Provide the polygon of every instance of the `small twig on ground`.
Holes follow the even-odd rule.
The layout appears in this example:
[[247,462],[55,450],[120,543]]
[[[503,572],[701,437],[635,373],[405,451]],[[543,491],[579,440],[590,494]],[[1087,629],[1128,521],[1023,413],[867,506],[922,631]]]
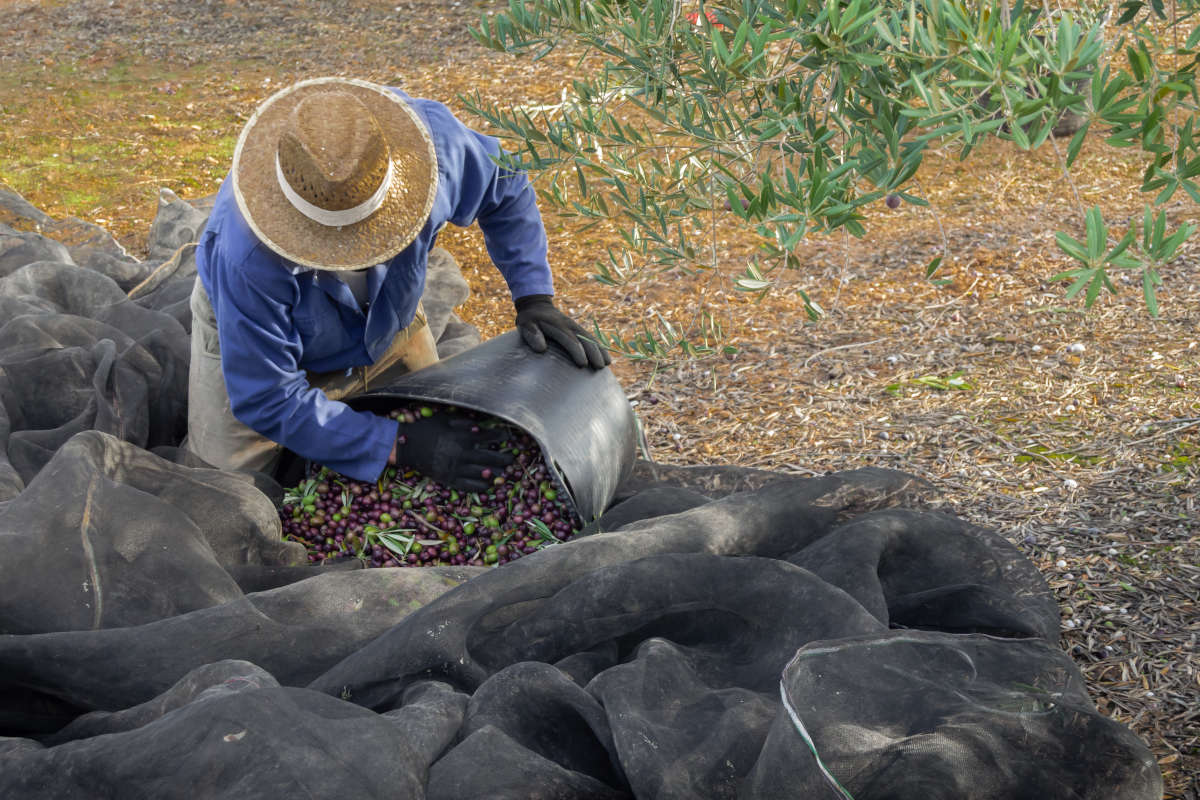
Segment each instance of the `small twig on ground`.
[[1039,460],[1052,467],[1057,471],[1060,467],[1054,461],[1041,453],[1017,446],[999,433],[980,426],[964,418],[960,418],[962,422],[976,431],[1000,442],[1012,450],[1019,453]]
[[960,301],[964,298],[970,295],[979,281],[978,276],[967,289],[967,290],[955,297],[943,303],[927,306],[922,309],[924,311],[934,310],[950,306]]
[[884,338],[864,342],[854,343],[827,348],[816,352],[806,359],[803,366],[808,367],[812,360],[821,355],[831,352],[859,347],[863,347],[886,341]]
[[1170,430],[1160,431],[1147,437],[1128,443],[1128,446],[1140,444],[1165,436],[1168,436],[1200,425],[1200,419],[1195,419],[1185,424]]

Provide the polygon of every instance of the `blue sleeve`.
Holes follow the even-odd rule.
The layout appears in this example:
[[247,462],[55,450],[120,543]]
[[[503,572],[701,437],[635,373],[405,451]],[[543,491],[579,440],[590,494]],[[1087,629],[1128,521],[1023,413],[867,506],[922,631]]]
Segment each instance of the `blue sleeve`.
[[218,325],[222,367],[233,414],[237,419],[259,433],[302,456],[358,480],[375,481],[384,469],[398,430],[398,422],[369,413],[356,411],[343,403],[329,400],[323,392],[309,386],[305,372],[298,365],[301,352],[300,339],[290,316],[296,288],[290,274],[272,258],[254,258],[263,254],[259,245],[245,263],[222,271],[222,285],[212,301]]
[[553,294],[553,283],[547,255],[547,238],[533,188],[525,174],[501,169],[494,159],[501,153],[498,139],[468,129],[444,105],[431,101],[420,101],[438,146],[439,180],[445,182],[451,209],[450,222],[463,227],[477,222],[482,232],[490,258],[504,277],[514,299],[531,294]]

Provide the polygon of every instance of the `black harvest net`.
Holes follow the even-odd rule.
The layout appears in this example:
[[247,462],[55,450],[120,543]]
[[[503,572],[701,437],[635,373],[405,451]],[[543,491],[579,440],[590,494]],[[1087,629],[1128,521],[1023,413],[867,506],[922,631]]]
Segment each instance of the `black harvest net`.
[[[154,797],[705,798],[1005,799],[1159,800],[1161,777],[1150,751],[1131,731],[1098,713],[1075,666],[1058,646],[1058,610],[1042,575],[1006,538],[921,505],[932,488],[902,472],[866,468],[809,479],[722,466],[666,467],[639,460],[577,535],[506,561],[468,558],[418,569],[368,569],[358,557],[311,559],[304,543],[283,537],[284,488],[269,476],[226,473],[197,462],[184,451],[189,322],[186,301],[194,276],[190,248],[204,211],[166,196],[155,229],[151,260],[137,262],[99,234],[72,248],[35,232],[57,224],[8,193],[0,200],[0,324],[0,748],[0,798]],[[432,292],[449,298],[430,318],[449,353],[469,348],[479,337],[451,313],[462,277],[448,267],[431,271]]]

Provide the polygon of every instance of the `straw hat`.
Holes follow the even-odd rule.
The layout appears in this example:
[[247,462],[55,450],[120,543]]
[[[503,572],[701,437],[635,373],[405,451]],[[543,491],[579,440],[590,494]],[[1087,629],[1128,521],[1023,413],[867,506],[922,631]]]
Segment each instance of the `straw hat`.
[[409,104],[385,87],[354,79],[320,78],[299,82],[272,95],[256,111],[242,131],[232,160],[233,189],[241,212],[258,238],[275,252],[297,264],[327,270],[359,270],[386,261],[410,244],[428,219],[437,188],[436,154],[428,129]]

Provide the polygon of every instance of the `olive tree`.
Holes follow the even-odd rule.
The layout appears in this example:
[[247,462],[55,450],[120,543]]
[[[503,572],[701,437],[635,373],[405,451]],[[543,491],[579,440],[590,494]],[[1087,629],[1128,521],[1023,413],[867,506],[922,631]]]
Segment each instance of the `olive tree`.
[[[1148,311],[1157,316],[1160,274],[1194,230],[1188,223],[1168,232],[1167,204],[1180,195],[1200,203],[1200,162],[1195,135],[1197,45],[1196,0],[1129,0],[1118,8],[1081,1],[1069,8],[994,0],[711,0],[694,5],[675,0],[511,0],[505,12],[483,17],[473,35],[491,48],[540,58],[562,46],[581,59],[560,102],[537,107],[501,106],[474,95],[463,99],[509,143],[508,166],[535,174],[543,203],[585,220],[613,222],[625,242],[596,267],[598,280],[618,285],[650,270],[725,271],[740,292],[767,293],[784,270],[800,267],[795,250],[809,232],[864,234],[864,207],[872,203],[926,205],[913,181],[929,148],[953,148],[965,160],[989,136],[1025,149],[1052,146],[1068,179],[1086,136],[1102,136],[1115,146],[1139,148],[1144,158],[1144,212],[1111,233],[1098,207],[1080,209],[1082,239],[1058,232],[1055,239],[1075,266],[1053,278],[1072,281],[1065,293],[1091,306],[1102,291],[1116,292],[1112,273],[1129,270],[1139,275]],[[687,334],[668,326],[628,341],[604,335],[606,343],[635,356],[660,355],[665,347],[697,352]],[[728,264],[716,247],[716,230],[733,216],[761,238],[757,257]],[[819,306],[803,294],[809,316],[820,316]],[[945,253],[926,266],[927,277],[936,271]]]

